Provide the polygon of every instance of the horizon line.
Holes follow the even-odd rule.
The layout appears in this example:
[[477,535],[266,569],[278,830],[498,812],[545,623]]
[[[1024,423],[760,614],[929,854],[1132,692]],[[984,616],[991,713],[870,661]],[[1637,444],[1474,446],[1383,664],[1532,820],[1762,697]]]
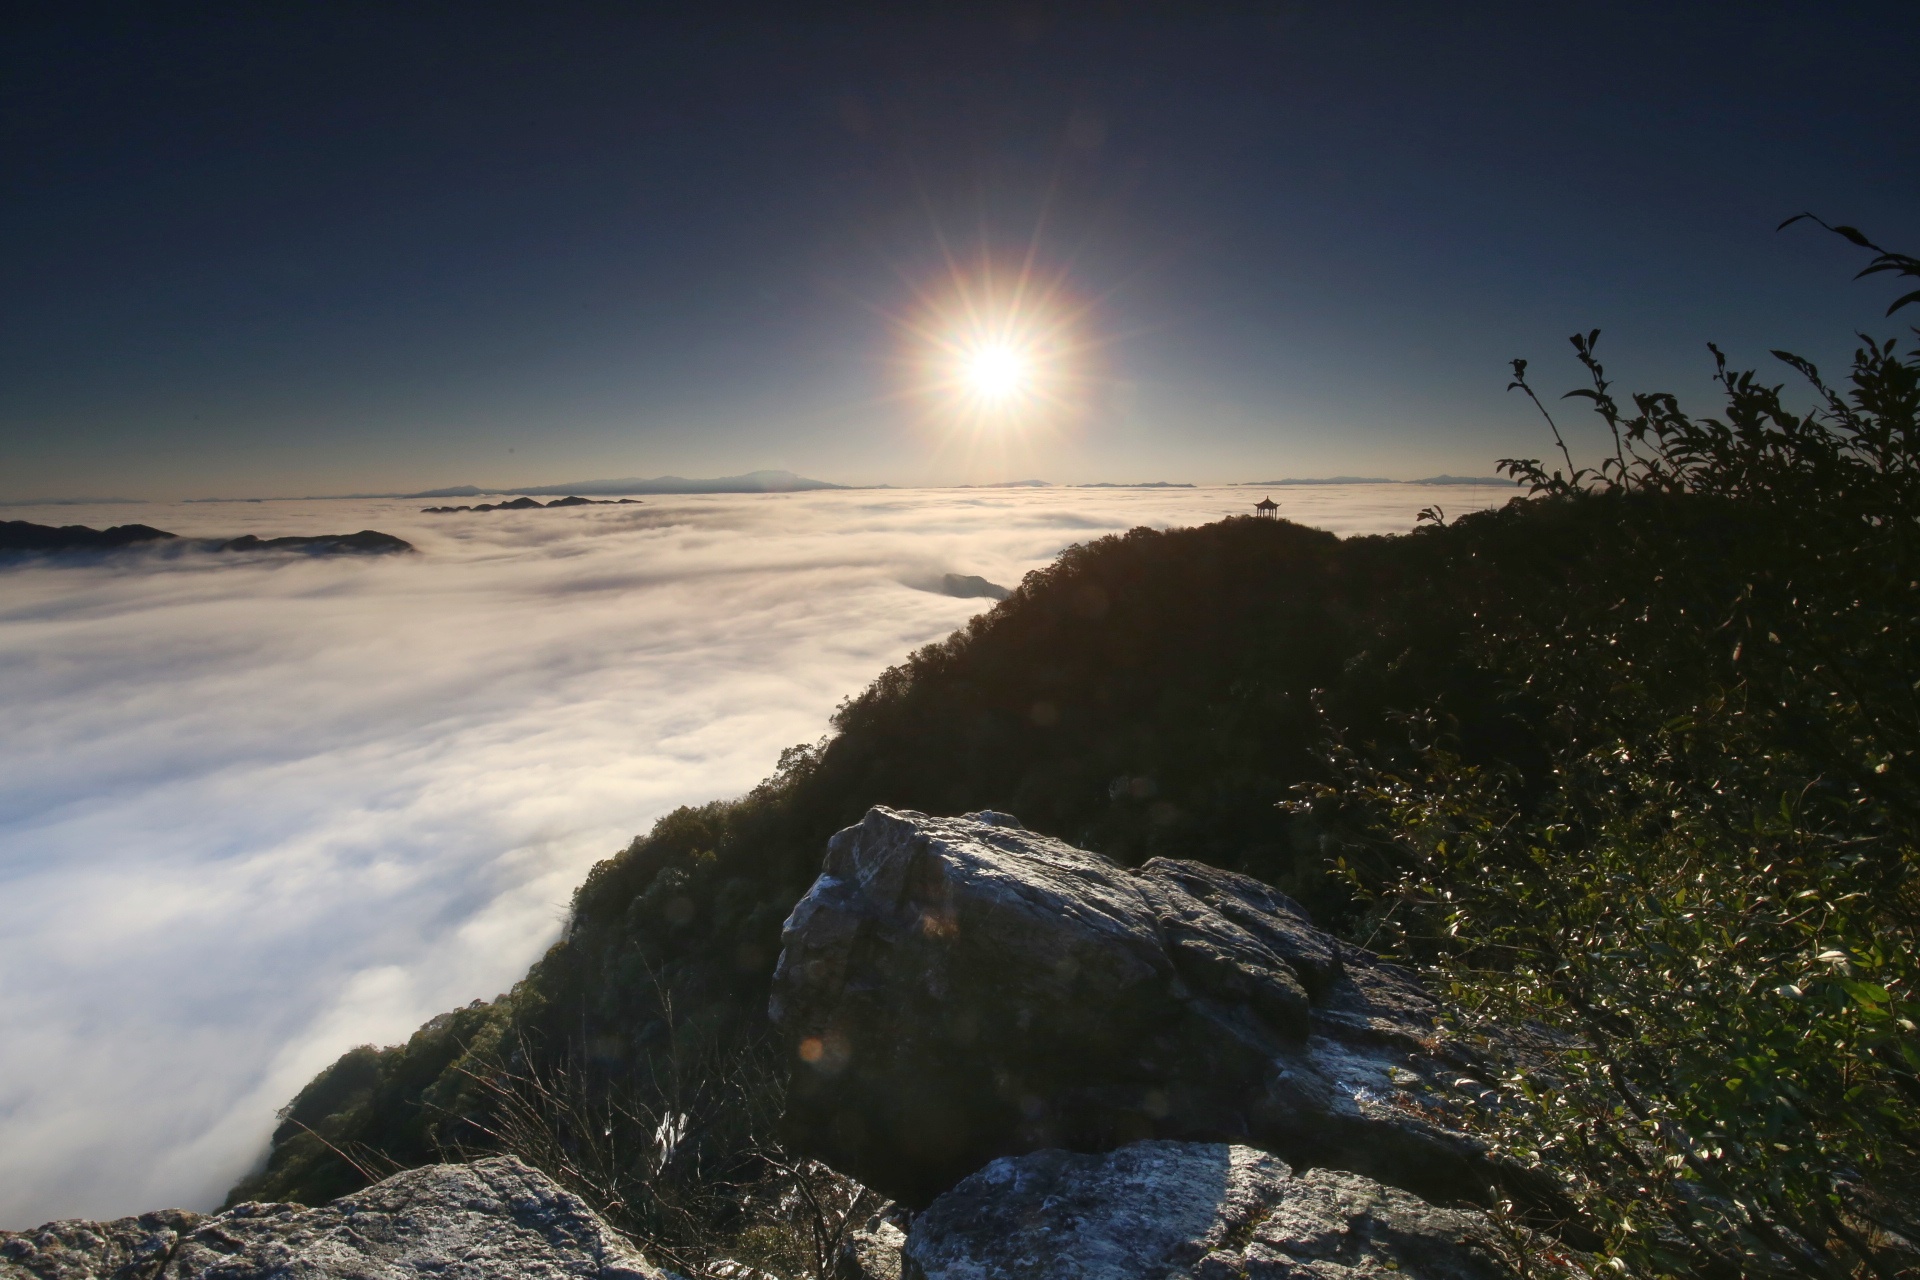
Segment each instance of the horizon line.
[[[1058,489],[1170,489],[1287,487],[1390,484],[1515,486],[1519,482],[1503,477],[1442,474],[1406,479],[1377,476],[1286,477],[1251,481],[1105,481],[1063,482],[1035,479],[983,482],[849,484],[809,479],[787,471],[759,471],[724,477],[694,478],[667,475],[646,479],[636,477],[557,484],[492,487],[464,484],[411,492],[197,497],[183,498],[85,497],[0,498],[0,508],[46,506],[95,506],[422,499],[493,496],[649,495],[662,497],[721,496],[836,491],[1047,488]],[[794,484],[778,486],[738,484],[726,487],[710,487],[772,475],[792,477]]]

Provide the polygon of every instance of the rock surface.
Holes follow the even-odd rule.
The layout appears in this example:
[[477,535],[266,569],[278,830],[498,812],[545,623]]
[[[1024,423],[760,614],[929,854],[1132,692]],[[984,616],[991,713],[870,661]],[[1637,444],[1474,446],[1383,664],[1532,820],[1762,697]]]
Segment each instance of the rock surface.
[[904,1280],[1214,1280],[1355,1280],[1392,1274],[1411,1280],[1505,1280],[1513,1275],[1490,1222],[1479,1212],[1440,1208],[1356,1174],[1317,1169],[1296,1176],[1279,1158],[1242,1146],[1143,1141],[1100,1156],[1049,1150],[995,1161],[938,1199],[916,1219],[904,1252]]
[[28,1232],[0,1234],[0,1280],[281,1280],[415,1280],[422,1271],[450,1280],[666,1280],[575,1197],[514,1157],[497,1157],[466,1165],[438,1165],[406,1171],[321,1208],[251,1202],[207,1218],[175,1211],[104,1223],[60,1222]]
[[23,1233],[0,1232],[0,1278],[11,1280],[145,1280],[157,1276],[173,1252],[181,1236],[194,1230],[204,1219],[202,1215],[182,1210],[167,1210],[105,1222],[74,1220],[56,1221]]
[[1314,928],[1298,905],[1262,883],[1197,863],[1156,858],[1137,870],[1025,830],[1010,816],[985,812],[948,819],[878,808],[831,840],[822,874],[786,922],[769,1012],[799,1060],[788,1108],[789,1139],[805,1151],[907,1205],[922,1205],[995,1157],[1055,1146],[1100,1152],[1143,1138],[1248,1142],[1303,1163],[1356,1170],[1440,1200],[1483,1192],[1495,1175],[1452,1118],[1478,1093],[1469,1066],[1435,1032],[1435,1008],[1411,976]]
[[864,1224],[848,1232],[840,1251],[841,1280],[902,1280],[902,1256],[908,1234],[885,1216],[875,1215]]

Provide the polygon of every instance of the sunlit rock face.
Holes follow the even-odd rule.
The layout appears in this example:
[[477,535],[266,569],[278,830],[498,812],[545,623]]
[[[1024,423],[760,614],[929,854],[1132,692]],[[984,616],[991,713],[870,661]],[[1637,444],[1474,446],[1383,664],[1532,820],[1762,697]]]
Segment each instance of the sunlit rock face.
[[410,1280],[425,1272],[451,1280],[666,1280],[574,1196],[513,1156],[409,1170],[323,1207],[249,1203],[210,1217],[172,1211],[104,1223],[66,1221],[19,1233],[0,1233],[0,1280],[261,1280],[292,1275],[311,1280]]
[[1258,881],[1195,863],[1157,858],[1137,870],[1023,829],[1014,818],[989,812],[948,819],[878,808],[831,840],[822,873],[786,922],[770,1012],[796,1067],[788,1108],[789,1139],[813,1155],[905,1203],[923,1205],[993,1158],[1052,1146],[1102,1152],[1143,1138],[1248,1142],[1306,1163],[1350,1169],[1441,1198],[1472,1194],[1490,1181],[1478,1150],[1448,1120],[1463,1105],[1468,1063],[1436,1036],[1434,1007],[1410,976],[1314,928],[1297,904]]
[[1297,1175],[1271,1155],[1242,1146],[1145,1141],[1100,1156],[1051,1150],[996,1160],[938,1199],[916,1219],[904,1252],[902,1275],[909,1280],[1289,1280],[1355,1280],[1392,1274],[1412,1280],[1501,1280],[1514,1274],[1501,1253],[1498,1234],[1478,1211],[1442,1208],[1357,1174],[1318,1169]]

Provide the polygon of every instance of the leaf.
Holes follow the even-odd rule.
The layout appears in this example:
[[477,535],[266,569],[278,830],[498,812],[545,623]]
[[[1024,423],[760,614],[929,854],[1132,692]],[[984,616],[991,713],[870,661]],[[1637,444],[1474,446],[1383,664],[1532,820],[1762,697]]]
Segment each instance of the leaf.
[[1841,986],[1860,1006],[1871,1009],[1886,1005],[1891,1002],[1891,996],[1886,988],[1877,984],[1854,980],[1842,980]]
[[1788,226],[1803,220],[1811,220],[1829,231],[1842,236],[1860,247],[1877,249],[1878,247],[1867,240],[1865,236],[1855,228],[1845,225],[1836,226],[1829,224],[1811,212],[1804,212],[1785,220],[1776,227],[1776,231],[1783,230]]
[[1773,357],[1792,367],[1810,381],[1818,384],[1819,378],[1817,367],[1809,360],[1790,352],[1776,349],[1769,352]]
[[1890,315],[1907,305],[1920,301],[1920,290],[1915,290],[1896,300],[1887,310],[1886,314]]

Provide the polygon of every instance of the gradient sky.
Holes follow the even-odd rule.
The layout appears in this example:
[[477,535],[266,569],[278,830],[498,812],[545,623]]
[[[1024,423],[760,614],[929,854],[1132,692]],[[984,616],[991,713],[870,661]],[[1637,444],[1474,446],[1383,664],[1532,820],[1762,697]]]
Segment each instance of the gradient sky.
[[[1891,335],[1885,285],[1849,281],[1863,255],[1815,228],[1773,229],[1805,208],[1912,252],[1920,242],[1920,8],[1912,4],[1242,5],[1202,18],[1179,6],[883,6],[836,18],[662,18],[648,5],[344,3],[52,5],[8,10],[0,48],[0,501],[102,494],[154,498],[333,493],[782,468],[841,482],[1256,480],[1279,475],[1489,473],[1496,457],[1548,447],[1530,407],[1504,391],[1508,358],[1529,356],[1545,389],[1575,385],[1564,336],[1594,326],[1623,386],[1673,389],[1708,409],[1708,339],[1748,365],[1785,346],[1838,369],[1859,327]],[[1074,317],[1071,409],[983,438],[956,428],[923,396],[912,323],[986,261],[1011,274],[1024,259]]]

